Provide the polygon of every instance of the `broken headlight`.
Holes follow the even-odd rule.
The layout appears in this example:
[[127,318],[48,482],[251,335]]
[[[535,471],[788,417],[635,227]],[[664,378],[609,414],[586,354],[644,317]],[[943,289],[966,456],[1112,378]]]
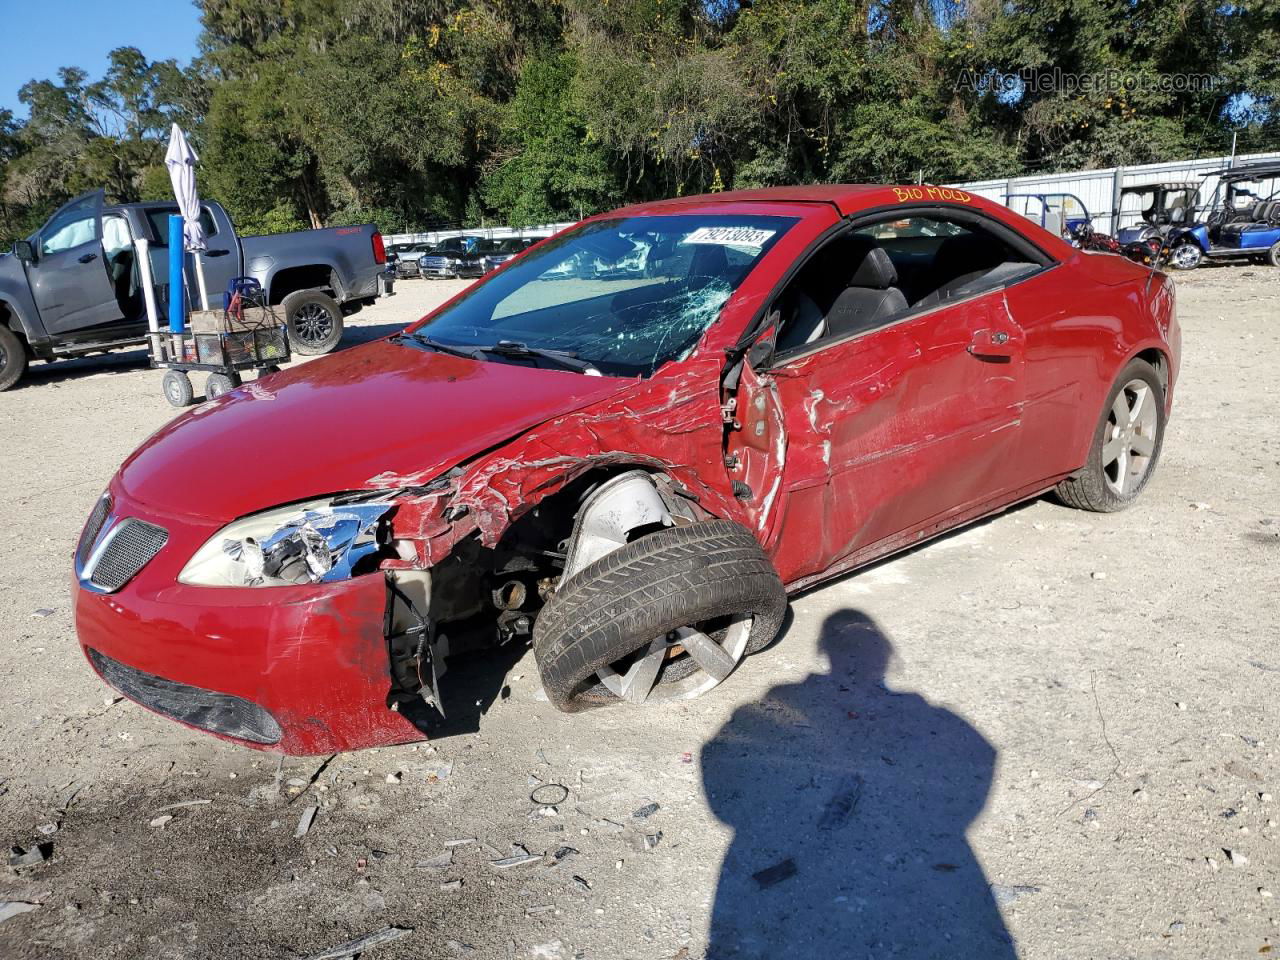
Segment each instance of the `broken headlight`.
[[394,504],[384,499],[349,502],[340,496],[265,511],[233,522],[221,530],[197,551],[178,576],[181,583],[204,586],[284,586],[350,579],[360,561],[375,557],[390,538],[382,520]]

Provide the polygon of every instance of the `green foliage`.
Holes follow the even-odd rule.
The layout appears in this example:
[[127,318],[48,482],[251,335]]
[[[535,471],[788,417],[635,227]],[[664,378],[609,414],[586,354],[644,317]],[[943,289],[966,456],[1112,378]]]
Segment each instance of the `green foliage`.
[[[99,80],[72,66],[21,88],[26,121],[0,110],[0,242],[28,233],[56,206],[79,191],[99,186],[121,201],[170,195],[162,153],[170,123],[182,124],[201,155],[200,189],[223,202],[246,233],[375,220],[385,231],[416,230],[441,222],[532,224],[569,218],[648,198],[761,185],[840,180],[939,182],[1220,153],[1238,134],[1242,151],[1280,145],[1280,3],[1273,0],[906,0],[263,0],[201,0],[203,55],[187,69],[120,47]],[[1127,81],[1120,87],[1080,89],[1063,84],[1061,75],[1108,73]],[[1011,92],[973,81],[1015,75],[1031,83]],[[1212,83],[1171,88],[1160,80],[1176,74],[1201,74]]]

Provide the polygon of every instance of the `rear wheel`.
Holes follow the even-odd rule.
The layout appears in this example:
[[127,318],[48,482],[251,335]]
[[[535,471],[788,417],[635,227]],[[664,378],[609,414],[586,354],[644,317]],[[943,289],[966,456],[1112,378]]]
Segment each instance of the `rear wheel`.
[[1097,512],[1116,512],[1129,506],[1145,487],[1154,471],[1161,451],[1165,424],[1165,396],[1158,376],[1151,364],[1135,359],[1122,372],[1110,393],[1093,441],[1085,468],[1077,475],[1061,482],[1055,490],[1061,500],[1069,506]]
[[697,697],[721,683],[745,656],[763,647],[777,634],[786,609],[786,594],[773,566],[751,533],[734,522],[715,520],[666,529],[623,546],[575,574],[546,605],[534,626],[533,645],[545,689],[552,704],[567,712],[610,703],[650,704]]
[[289,294],[282,302],[282,309],[285,314],[291,348],[294,352],[304,355],[320,355],[332,351],[341,339],[343,331],[343,318],[341,308],[334,299],[319,291],[313,290],[303,290]]
[[216,373],[210,375],[206,381],[205,395],[207,400],[211,400],[222,395],[239,386],[241,382],[239,376],[234,374],[230,375]]
[[1269,250],[1266,256],[1266,262],[1275,267],[1280,267],[1280,241],[1277,241]]
[[19,381],[27,366],[27,355],[21,339],[9,328],[0,325],[0,391],[7,390]]
[[1185,241],[1175,246],[1169,256],[1169,263],[1173,268],[1183,270],[1191,270],[1199,266],[1203,258],[1203,252],[1197,243],[1190,241]]

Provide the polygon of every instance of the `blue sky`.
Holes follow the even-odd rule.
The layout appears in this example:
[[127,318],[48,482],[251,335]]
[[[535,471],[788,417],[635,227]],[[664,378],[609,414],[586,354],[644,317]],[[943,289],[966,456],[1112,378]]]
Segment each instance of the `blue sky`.
[[93,81],[100,78],[106,69],[108,51],[121,46],[137,46],[149,60],[175,58],[184,64],[197,54],[197,37],[200,29],[198,10],[190,0],[126,0],[117,3],[83,0],[5,0],[0,16],[3,21],[3,37],[0,41],[0,108],[8,108],[25,117],[26,109],[18,102],[18,89],[30,79],[56,79],[56,71],[63,66],[79,66],[86,70]]

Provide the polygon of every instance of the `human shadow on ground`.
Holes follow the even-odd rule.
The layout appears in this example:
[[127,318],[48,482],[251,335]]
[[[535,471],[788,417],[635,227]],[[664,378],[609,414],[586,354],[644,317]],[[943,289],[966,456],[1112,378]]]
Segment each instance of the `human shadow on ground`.
[[783,958],[973,958],[1013,960],[1017,956],[982,870],[965,839],[965,829],[985,806],[997,751],[961,718],[913,693],[888,689],[884,681],[893,646],[871,619],[855,610],[830,615],[821,629],[820,648],[830,661],[830,673],[812,673],[801,682],[776,686],[761,701],[740,707],[702,751],[703,782],[713,812],[735,831],[716,890],[707,960]]

